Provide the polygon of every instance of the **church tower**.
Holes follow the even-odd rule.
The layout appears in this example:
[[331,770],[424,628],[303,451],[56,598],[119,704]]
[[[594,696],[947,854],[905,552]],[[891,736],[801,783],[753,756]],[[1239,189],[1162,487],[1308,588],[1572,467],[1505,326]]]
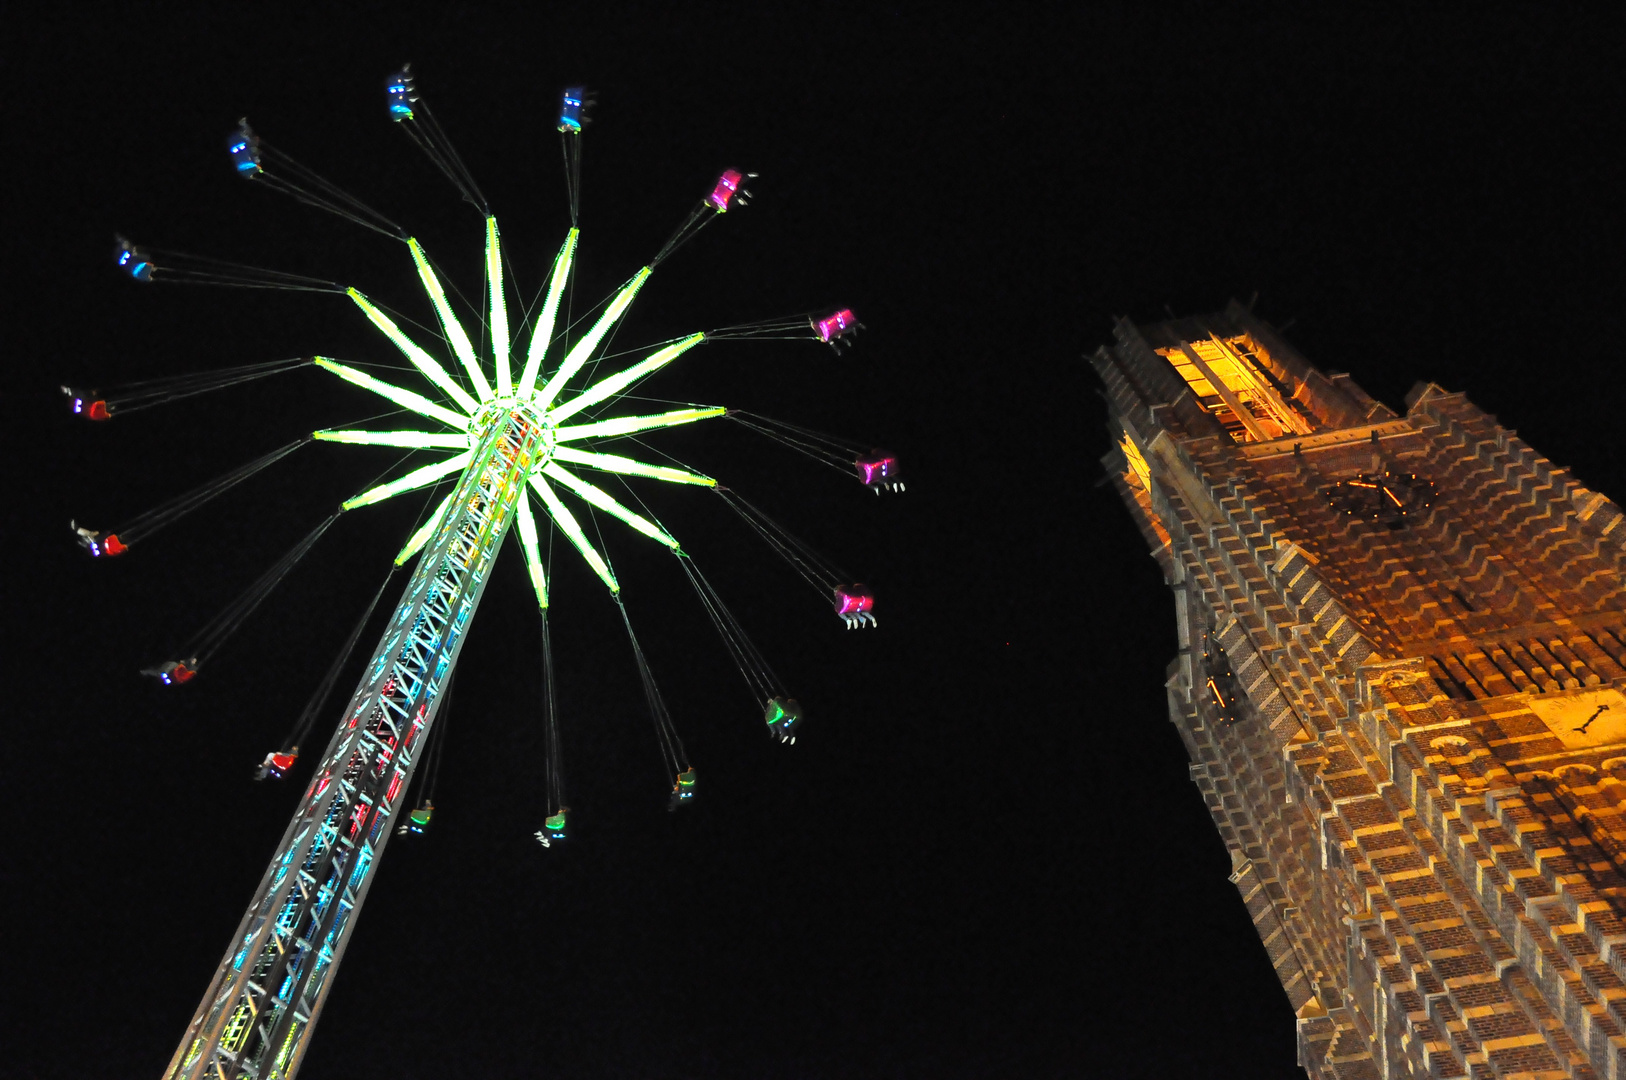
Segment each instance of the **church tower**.
[[1233,858],[1233,876],[1297,1016],[1299,1060],[1311,1077],[1626,1077],[1626,530],[1620,508],[1541,456],[1459,393],[1419,383],[1399,416],[1341,374],[1322,375],[1268,325],[1234,302],[1222,314],[1143,325],[1123,321],[1091,360],[1105,385],[1114,448],[1105,463],[1173,593],[1180,651],[1167,670],[1168,709],[1191,757],[1190,771]]

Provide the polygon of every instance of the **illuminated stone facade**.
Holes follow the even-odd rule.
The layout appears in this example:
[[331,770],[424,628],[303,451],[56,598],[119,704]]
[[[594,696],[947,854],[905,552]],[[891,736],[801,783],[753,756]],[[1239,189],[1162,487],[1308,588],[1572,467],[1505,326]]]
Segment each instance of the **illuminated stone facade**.
[[1233,858],[1235,881],[1297,1015],[1300,1062],[1312,1077],[1626,1077],[1626,533],[1620,508],[1545,459],[1458,393],[1418,384],[1400,417],[1341,375],[1321,375],[1268,326],[1236,304],[1212,317],[1116,327],[1116,343],[1092,357],[1106,389],[1115,448],[1105,462],[1173,591],[1180,649],[1166,676],[1170,715],[1190,751],[1191,773]]

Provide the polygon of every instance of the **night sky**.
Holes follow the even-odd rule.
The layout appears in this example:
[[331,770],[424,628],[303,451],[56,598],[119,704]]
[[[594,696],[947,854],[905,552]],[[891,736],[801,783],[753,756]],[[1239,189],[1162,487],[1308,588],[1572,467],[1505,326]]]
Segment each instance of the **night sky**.
[[[1620,498],[1622,160],[1619,23],[1536,7],[1285,18],[1261,8],[1106,9],[1083,18],[944,15],[954,5],[766,17],[722,4],[656,16],[630,7],[504,19],[455,5],[432,17],[390,4],[321,19],[208,8],[156,22],[127,5],[10,14],[0,99],[8,224],[3,603],[7,618],[4,1078],[159,1077],[310,775],[253,784],[253,766],[281,741],[422,510],[422,495],[346,514],[192,686],[168,690],[140,677],[401,451],[312,445],[118,560],[87,560],[66,529],[70,518],[105,528],[316,427],[348,426],[382,411],[370,396],[312,369],[94,426],[67,415],[57,384],[100,386],[312,352],[382,364],[401,360],[343,297],[134,284],[112,266],[114,232],[148,244],[348,282],[425,322],[433,320],[403,247],[234,178],[223,145],[236,119],[415,232],[465,291],[479,295],[482,222],[386,118],[383,79],[405,61],[496,211],[522,291],[535,292],[568,225],[554,111],[561,86],[585,82],[600,100],[586,135],[577,305],[590,305],[640,267],[725,166],[759,171],[753,205],[716,222],[654,275],[616,339],[617,349],[786,312],[851,305],[868,327],[846,354],[806,342],[716,343],[686,355],[647,394],[736,407],[890,447],[903,457],[909,491],[884,498],[722,420],[660,435],[658,446],[735,487],[876,591],[880,629],[853,633],[713,495],[646,483],[637,488],[711,579],[810,715],[794,748],[776,744],[671,556],[610,520],[602,525],[630,613],[702,781],[696,806],[676,815],[617,610],[574,552],[556,542],[553,632],[574,840],[543,851],[539,624],[516,544],[505,548],[459,665],[431,831],[390,844],[301,1077],[1000,1077],[1296,1075],[1293,1016],[1248,920],[1164,705],[1164,670],[1175,651],[1171,602],[1140,537],[1102,475],[1104,409],[1086,360],[1120,316],[1149,321],[1248,299],[1324,371],[1344,371],[1393,407],[1419,378],[1468,394],[1589,485]],[[355,683],[357,656],[323,725]]]

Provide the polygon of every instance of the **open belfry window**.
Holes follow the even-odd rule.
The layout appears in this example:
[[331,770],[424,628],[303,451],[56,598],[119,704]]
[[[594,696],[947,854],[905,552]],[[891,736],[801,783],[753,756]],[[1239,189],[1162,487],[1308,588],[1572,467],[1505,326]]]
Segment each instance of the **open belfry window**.
[[1237,442],[1264,442],[1291,435],[1308,435],[1318,426],[1311,415],[1283,391],[1253,342],[1246,335],[1228,338],[1214,335],[1155,350],[1172,364],[1202,406],[1217,418]]
[[1119,444],[1131,472],[1141,489],[1150,490],[1150,472],[1146,459],[1134,441],[1125,429]]
[[1153,507],[1151,496],[1151,473],[1147,459],[1126,426],[1122,430],[1118,443],[1127,467],[1122,474],[1125,487],[1143,513],[1145,521],[1163,545],[1167,545],[1171,540],[1158,512]]

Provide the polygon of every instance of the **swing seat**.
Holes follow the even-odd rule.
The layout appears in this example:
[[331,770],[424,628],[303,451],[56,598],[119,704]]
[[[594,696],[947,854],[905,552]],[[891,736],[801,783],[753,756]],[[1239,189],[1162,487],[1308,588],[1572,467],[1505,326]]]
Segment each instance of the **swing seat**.
[[802,718],[802,710],[798,700],[791,698],[776,697],[770,700],[765,711],[765,720],[775,734],[784,740]]
[[831,343],[837,339],[856,332],[860,325],[851,309],[842,309],[824,317],[813,321],[813,328],[820,341]]
[[884,450],[876,449],[865,455],[859,456],[854,463],[861,479],[868,486],[878,489],[884,487],[896,487],[901,475],[901,469],[895,456]]
[[735,196],[744,177],[737,170],[727,169],[721,174],[706,201],[719,213],[725,213],[729,208],[730,202]]
[[582,116],[585,87],[570,87],[563,91],[558,129],[562,133],[581,132],[583,121]]
[[691,767],[678,774],[672,791],[668,809],[674,810],[691,802],[694,796],[696,780],[695,770]]
[[257,138],[253,135],[245,120],[240,123],[239,128],[228,135],[226,140],[228,152],[235,168],[240,175],[251,179],[263,171],[261,165]]
[[409,120],[413,118],[412,102],[415,98],[413,77],[406,69],[388,78],[386,86],[389,99],[389,112],[392,119],[398,121]]

